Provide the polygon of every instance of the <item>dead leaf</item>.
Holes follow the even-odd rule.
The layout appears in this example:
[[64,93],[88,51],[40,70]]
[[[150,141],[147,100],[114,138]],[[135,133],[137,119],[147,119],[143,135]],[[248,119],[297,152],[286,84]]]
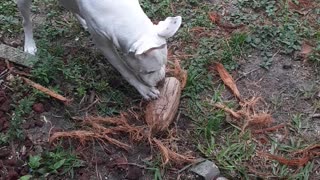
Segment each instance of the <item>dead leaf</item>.
[[210,12],[209,15],[209,19],[214,23],[219,24],[220,22],[220,15],[216,13],[212,12]]
[[308,56],[312,51],[312,48],[314,48],[307,43],[305,41],[302,45],[301,49],[300,54],[304,56]]
[[221,63],[215,63],[215,69],[218,71],[219,75],[223,81],[226,86],[230,88],[232,92],[236,97],[239,100],[241,100],[240,95],[240,93],[237,87],[233,78],[232,77],[227,71]]
[[309,0],[296,0],[299,2],[297,3],[293,2],[293,0],[289,0],[288,2],[289,6],[290,9],[299,10],[304,9],[308,9],[313,7],[313,2]]
[[231,32],[236,29],[244,27],[244,25],[243,24],[235,25],[229,23],[223,22],[225,23],[221,22],[221,17],[218,13],[212,12],[211,12],[207,15],[209,15],[209,18],[211,21],[212,22],[218,26],[225,29],[226,31]]
[[257,152],[259,156],[262,156],[267,158],[271,160],[275,160],[282,164],[290,166],[299,166],[297,167],[305,165],[310,159],[310,158],[306,156],[301,158],[292,158],[288,159],[284,157],[275,155],[269,153],[263,152]]

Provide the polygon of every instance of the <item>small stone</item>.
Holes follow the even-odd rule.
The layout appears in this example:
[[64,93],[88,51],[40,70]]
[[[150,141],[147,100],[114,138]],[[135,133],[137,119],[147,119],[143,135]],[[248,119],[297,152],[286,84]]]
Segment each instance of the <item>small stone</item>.
[[227,178],[223,177],[220,177],[216,178],[216,180],[229,180]]
[[38,113],[40,113],[44,112],[44,105],[41,103],[37,103],[33,105],[33,110]]
[[292,65],[290,64],[286,64],[282,66],[282,68],[288,70],[288,69],[292,69]]
[[14,79],[15,81],[15,76],[11,74],[9,74],[6,78],[7,81],[12,82]]
[[205,161],[198,164],[190,169],[190,171],[195,173],[199,175],[205,179],[203,180],[210,180],[214,179],[220,175],[220,172],[218,167],[212,162],[208,160],[205,160]]

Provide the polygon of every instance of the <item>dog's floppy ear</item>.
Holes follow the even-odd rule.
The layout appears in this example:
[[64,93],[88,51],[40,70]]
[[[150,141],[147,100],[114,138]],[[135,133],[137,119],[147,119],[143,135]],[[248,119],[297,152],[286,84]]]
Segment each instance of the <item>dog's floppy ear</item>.
[[156,27],[158,35],[167,39],[171,37],[176,33],[180,26],[182,22],[182,20],[181,16],[177,16],[175,17],[167,17],[164,21],[160,21]]
[[135,55],[136,56],[141,55],[146,52],[150,50],[155,48],[159,48],[166,44],[166,43],[165,39],[156,37],[154,38],[146,36],[146,37],[141,38],[139,41],[135,42],[129,50],[129,53],[134,53]]

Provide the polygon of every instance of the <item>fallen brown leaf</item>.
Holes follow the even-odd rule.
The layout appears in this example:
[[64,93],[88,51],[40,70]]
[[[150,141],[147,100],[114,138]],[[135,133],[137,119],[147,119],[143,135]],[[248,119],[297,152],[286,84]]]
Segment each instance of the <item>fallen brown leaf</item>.
[[308,44],[309,43],[304,42],[301,47],[300,55],[305,59],[311,54],[313,47]]
[[221,63],[215,63],[215,68],[221,78],[226,86],[229,87],[232,92],[238,100],[241,100],[240,95],[240,93],[237,87],[233,78],[232,77],[227,71]]
[[242,24],[238,25],[234,25],[229,23],[222,23],[221,21],[221,17],[218,13],[212,12],[211,12],[207,15],[209,15],[209,19],[215,24],[220,27],[225,29],[225,30],[230,32],[231,30],[231,32],[235,29],[237,29],[245,26]]
[[220,23],[220,15],[216,13],[212,12],[209,13],[209,18],[213,23],[218,24]]

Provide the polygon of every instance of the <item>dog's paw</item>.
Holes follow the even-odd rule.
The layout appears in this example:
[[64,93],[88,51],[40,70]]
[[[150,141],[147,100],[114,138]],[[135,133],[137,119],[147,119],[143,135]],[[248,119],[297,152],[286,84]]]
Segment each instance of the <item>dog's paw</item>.
[[36,46],[25,46],[24,48],[24,52],[34,55],[36,54],[37,50]]
[[138,90],[141,95],[142,95],[145,100],[150,100],[159,98],[160,94],[160,92],[157,88],[153,87],[143,86],[138,89]]

